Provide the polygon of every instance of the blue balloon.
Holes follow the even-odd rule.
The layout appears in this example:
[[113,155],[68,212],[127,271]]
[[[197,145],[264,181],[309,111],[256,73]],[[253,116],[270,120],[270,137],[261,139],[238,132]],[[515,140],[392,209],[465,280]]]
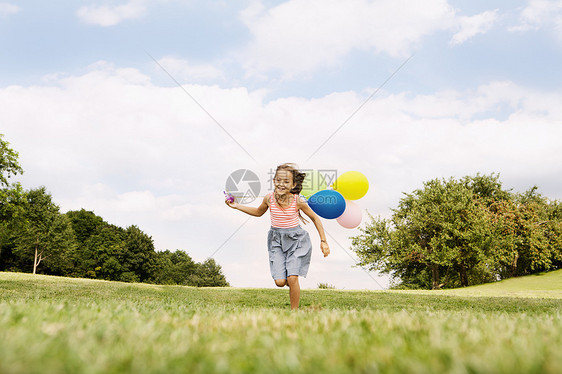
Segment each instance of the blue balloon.
[[339,192],[332,190],[322,190],[312,195],[307,201],[311,209],[319,216],[326,219],[333,219],[337,218],[343,214],[346,207],[346,203],[344,197]]

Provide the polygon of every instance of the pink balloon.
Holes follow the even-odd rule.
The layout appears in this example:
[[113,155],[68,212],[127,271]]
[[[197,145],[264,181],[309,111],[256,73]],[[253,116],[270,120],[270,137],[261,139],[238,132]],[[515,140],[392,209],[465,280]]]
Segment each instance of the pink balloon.
[[360,207],[353,201],[345,199],[346,207],[344,213],[335,220],[344,228],[352,229],[356,227],[361,223],[362,217],[362,212]]

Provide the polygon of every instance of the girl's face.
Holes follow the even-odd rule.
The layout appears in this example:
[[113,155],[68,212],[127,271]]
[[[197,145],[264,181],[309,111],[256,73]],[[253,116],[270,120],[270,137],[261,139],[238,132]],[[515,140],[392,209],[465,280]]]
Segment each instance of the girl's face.
[[275,174],[274,181],[275,191],[280,194],[289,194],[290,192],[295,186],[293,182],[293,177],[292,173],[286,170],[280,170]]

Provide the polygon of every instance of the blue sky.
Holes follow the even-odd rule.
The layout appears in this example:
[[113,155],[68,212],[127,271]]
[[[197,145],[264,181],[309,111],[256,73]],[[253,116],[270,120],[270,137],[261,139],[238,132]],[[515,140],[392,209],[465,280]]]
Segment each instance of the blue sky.
[[[94,61],[105,60],[121,66],[130,66],[149,72],[151,61],[146,57],[145,50],[156,57],[171,56],[198,64],[220,64],[225,71],[223,86],[241,85],[257,89],[267,87],[275,91],[274,97],[288,96],[320,97],[335,91],[359,90],[375,86],[404,59],[369,49],[363,50],[353,49],[339,58],[335,65],[328,68],[318,67],[289,81],[278,82],[279,72],[273,72],[263,80],[244,79],[244,69],[234,56],[252,40],[251,32],[241,19],[240,13],[252,5],[250,1],[229,2],[179,1],[139,1],[119,2],[62,1],[47,5],[31,1],[2,2],[4,9],[11,5],[17,10],[0,12],[0,41],[3,50],[1,83],[5,85],[26,83],[35,84],[45,75],[55,72],[79,72]],[[510,30],[524,24],[521,13],[534,3],[525,1],[457,1],[448,3],[458,17],[471,17],[487,11],[495,11],[495,19],[486,32],[476,35],[459,45],[449,45],[454,29],[437,30],[419,38],[404,54],[416,54],[416,62],[387,90],[424,90],[428,92],[444,88],[466,88],[492,80],[508,79],[527,86],[553,89],[559,86],[561,79],[558,69],[560,57],[560,28],[548,20],[542,25],[531,25],[529,30],[519,31]],[[103,7],[118,14],[118,6],[139,7],[138,14],[104,27],[102,18],[87,21],[79,9],[93,10]],[[269,9],[284,2],[263,2],[263,6]]]
[[[218,1],[172,0],[58,1],[53,3],[18,0],[0,2],[0,131],[19,153],[25,173],[21,180],[27,188],[45,184],[64,210],[86,208],[123,227],[135,223],[154,238],[157,249],[184,249],[199,261],[220,247],[216,257],[234,286],[270,287],[264,242],[268,224],[266,217],[245,223],[246,216],[226,209],[221,198],[229,172],[242,168],[252,169],[266,181],[268,171],[279,163],[292,161],[307,169],[360,170],[371,180],[370,193],[358,202],[365,211],[387,217],[403,192],[409,192],[428,179],[482,173],[499,172],[506,187],[521,191],[537,184],[541,192],[553,199],[562,198],[559,138],[562,134],[562,0],[481,1],[454,0],[362,0]],[[322,281],[340,288],[381,288],[345,254],[355,230],[345,230],[332,221],[324,222],[334,241],[328,262],[318,252],[304,287],[313,288]],[[308,157],[411,55],[411,59],[313,158]],[[153,57],[255,158],[255,162],[149,57]],[[222,247],[223,242],[242,224],[240,231]],[[307,227],[316,241],[314,228]]]

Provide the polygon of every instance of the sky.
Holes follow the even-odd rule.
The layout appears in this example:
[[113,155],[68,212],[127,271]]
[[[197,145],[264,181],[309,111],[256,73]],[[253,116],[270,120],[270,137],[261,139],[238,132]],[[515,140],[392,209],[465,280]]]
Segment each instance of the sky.
[[[356,202],[363,210],[363,228],[369,220],[368,215],[390,217],[401,197],[435,178],[461,178],[467,175],[499,173],[504,187],[521,192],[535,185],[546,198],[562,199],[562,25],[562,0],[288,0],[251,0],[229,1],[172,0],[0,1],[0,131],[18,153],[25,173],[17,179],[27,188],[45,186],[63,212],[85,208],[103,217],[107,222],[124,227],[136,225],[153,238],[157,250],[184,250],[198,262],[213,257],[222,267],[228,281],[235,287],[274,287],[268,267],[266,240],[270,217],[252,217],[226,207],[222,193],[230,173],[240,169],[252,170],[260,179],[261,197],[270,191],[270,171],[280,164],[293,161],[303,170],[361,171],[369,180],[368,194]],[[312,224],[305,225],[313,240],[313,259],[307,278],[300,279],[302,288],[314,288],[325,282],[339,289],[381,289],[389,286],[389,277],[357,267],[350,239],[362,233],[357,229],[345,229],[333,220],[323,220],[332,254],[323,259],[318,234]]]

